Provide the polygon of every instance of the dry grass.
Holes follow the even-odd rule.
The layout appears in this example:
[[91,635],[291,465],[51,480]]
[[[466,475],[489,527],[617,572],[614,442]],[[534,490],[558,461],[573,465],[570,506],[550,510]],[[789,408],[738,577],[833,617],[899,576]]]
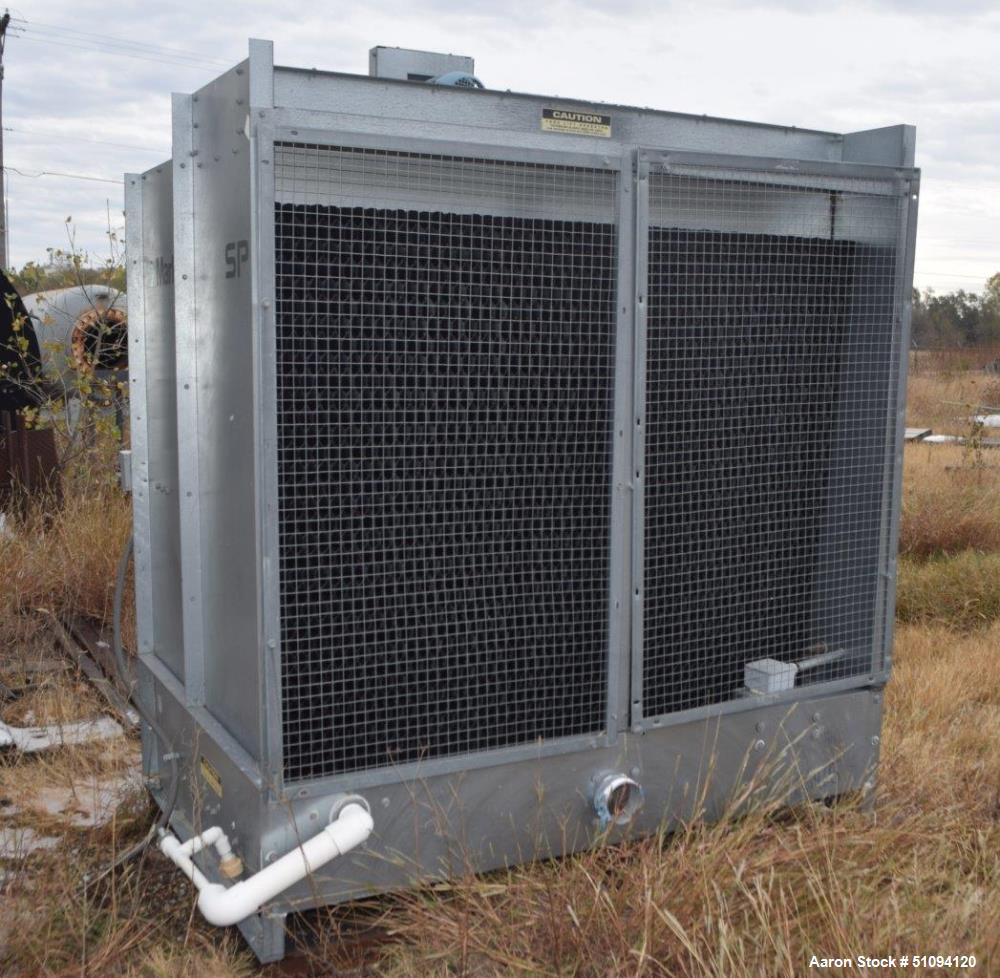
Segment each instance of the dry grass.
[[[365,970],[331,971],[329,949],[306,975],[366,974],[387,976],[574,976],[578,978],[753,975],[786,978],[806,974],[810,954],[955,950],[978,955],[977,974],[988,975],[1000,956],[1000,661],[1000,624],[959,637],[949,628],[903,625],[898,633],[894,678],[887,695],[883,761],[874,814],[852,799],[834,807],[807,805],[788,812],[773,808],[714,826],[693,824],[677,834],[598,849],[555,862],[527,866],[383,901],[379,911],[392,939],[367,950]],[[242,946],[206,929],[191,912],[191,893],[184,882],[155,855],[82,900],[79,881],[140,831],[142,811],[134,809],[111,827],[67,837],[58,857],[34,856],[5,895],[6,965],[15,975],[172,976],[235,978],[268,971],[252,967]],[[57,780],[69,772],[53,757]],[[95,764],[94,754],[75,763]],[[910,968],[907,975],[934,973]]]
[[932,375],[950,377],[961,374],[980,373],[986,365],[1000,359],[1000,343],[989,343],[978,346],[953,349],[911,351],[909,365],[911,378]]
[[954,371],[938,372],[922,371],[910,376],[908,387],[907,424],[914,427],[931,427],[937,433],[963,435],[968,434],[971,427],[970,418],[982,408],[1000,409],[1000,376],[982,371]]
[[1000,552],[1000,452],[986,452],[980,466],[963,447],[915,443],[905,449],[900,546],[900,554],[920,558],[951,555],[970,549],[981,553]]
[[[810,973],[809,955],[973,952],[980,959],[973,976],[1000,972],[1000,471],[971,465],[960,448],[917,446],[907,449],[894,677],[887,690],[882,762],[874,812],[855,799],[833,806],[773,807],[715,825],[691,824],[674,835],[603,847],[562,860],[512,869],[320,916],[318,952],[302,966],[304,974],[503,978],[631,978],[768,976],[790,978]],[[133,747],[123,743],[10,760],[0,768],[0,797],[22,801],[8,823],[41,828],[61,838],[59,849],[6,865],[10,875],[0,896],[0,975],[123,978],[241,978],[277,974],[254,966],[241,942],[205,926],[194,911],[191,888],[155,853],[83,892],[81,885],[142,834],[150,815],[139,787],[110,823],[96,827],[65,826],[65,814],[39,810],[31,801],[41,790],[122,775],[134,761]],[[55,655],[41,608],[108,619],[117,551],[128,530],[127,503],[113,487],[82,483],[54,515],[31,511],[0,549],[7,585],[0,595],[0,652],[9,659]],[[966,405],[1000,395],[997,377],[964,374],[947,356],[931,373],[926,362],[913,379],[910,422],[961,434]],[[70,720],[98,708],[88,687],[71,671],[53,673],[17,704],[4,706],[4,715]],[[339,947],[339,936],[366,928],[378,937],[359,952]],[[937,972],[911,968],[890,973],[910,976]]]
[[902,558],[899,562],[896,618],[902,622],[937,624],[964,631],[983,627],[1000,620],[1000,553],[981,554],[973,551],[965,551],[954,556],[923,561]]
[[378,969],[385,975],[574,976],[581,978],[676,975],[721,978],[738,975],[797,976],[807,973],[810,954],[888,953],[921,948],[953,948],[979,955],[979,974],[987,975],[1000,950],[1000,765],[1000,626],[957,640],[948,630],[907,626],[899,634],[897,667],[887,704],[879,801],[874,816],[852,803],[833,808],[807,806],[792,812],[762,811],[739,822],[692,826],[672,839],[653,839],[483,878],[469,878],[443,892],[413,895],[395,915],[394,929],[406,942],[389,950]]
[[91,485],[67,490],[61,508],[36,504],[12,524],[13,535],[0,538],[0,565],[4,570],[4,588],[0,589],[0,651],[28,638],[37,639],[37,626],[30,623],[41,612],[74,613],[105,622],[110,618],[116,565],[131,528],[130,506],[123,494],[112,486]]

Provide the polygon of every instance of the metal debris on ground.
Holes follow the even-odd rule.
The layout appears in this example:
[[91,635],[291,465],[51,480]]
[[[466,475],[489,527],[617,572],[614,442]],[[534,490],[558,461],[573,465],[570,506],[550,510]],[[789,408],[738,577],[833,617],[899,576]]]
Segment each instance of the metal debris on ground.
[[104,716],[80,722],[63,724],[52,724],[20,728],[0,722],[0,749],[12,747],[24,753],[33,753],[63,746],[76,745],[123,736],[123,730],[120,724],[110,718]]
[[34,851],[51,849],[57,846],[61,840],[55,836],[42,835],[30,827],[0,827],[0,860],[20,860]]

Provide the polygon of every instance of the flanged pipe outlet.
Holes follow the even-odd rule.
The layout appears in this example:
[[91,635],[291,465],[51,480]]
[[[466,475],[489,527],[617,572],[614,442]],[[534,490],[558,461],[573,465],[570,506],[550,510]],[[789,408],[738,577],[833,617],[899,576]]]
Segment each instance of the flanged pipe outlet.
[[603,828],[609,825],[628,825],[643,805],[644,793],[640,785],[633,779],[622,773],[605,775],[598,781],[594,796],[594,807]]

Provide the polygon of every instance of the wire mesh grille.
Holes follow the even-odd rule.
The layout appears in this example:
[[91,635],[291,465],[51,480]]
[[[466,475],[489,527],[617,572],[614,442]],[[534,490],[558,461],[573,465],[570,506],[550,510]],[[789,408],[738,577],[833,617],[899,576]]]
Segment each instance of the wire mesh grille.
[[596,170],[301,145],[278,145],[275,152],[280,593],[285,778],[297,780],[598,731],[604,726],[608,619],[609,526],[614,365],[617,173]]
[[896,240],[900,213],[898,196],[685,174],[650,174],[644,488],[645,503],[641,714],[647,718],[745,696],[745,667],[760,660],[798,664],[798,673],[779,666],[775,682],[801,685],[861,674],[872,670],[882,534],[887,517],[886,476],[894,414],[889,401],[898,371],[895,322]]

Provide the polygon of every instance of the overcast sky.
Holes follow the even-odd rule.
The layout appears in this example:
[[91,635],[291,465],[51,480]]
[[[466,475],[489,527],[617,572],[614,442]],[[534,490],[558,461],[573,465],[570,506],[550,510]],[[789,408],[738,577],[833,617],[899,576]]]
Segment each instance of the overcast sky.
[[[473,55],[478,75],[491,87],[842,131],[908,122],[917,126],[918,163],[923,171],[916,277],[920,287],[980,289],[986,277],[1000,269],[1000,0],[856,0],[852,2],[669,0],[651,4],[640,0],[368,0],[362,3],[173,1],[163,4],[50,0],[11,8],[16,32],[7,40],[3,115],[9,203],[11,261],[44,260],[47,246],[66,246],[66,218],[72,216],[79,244],[98,258],[106,256],[107,211],[121,225],[121,173],[145,169],[169,157],[170,92],[194,90],[244,56],[249,35],[274,40],[276,63],[366,73],[368,49],[377,43]],[[43,175],[47,171],[114,182]],[[110,41],[131,43],[135,58]]]

